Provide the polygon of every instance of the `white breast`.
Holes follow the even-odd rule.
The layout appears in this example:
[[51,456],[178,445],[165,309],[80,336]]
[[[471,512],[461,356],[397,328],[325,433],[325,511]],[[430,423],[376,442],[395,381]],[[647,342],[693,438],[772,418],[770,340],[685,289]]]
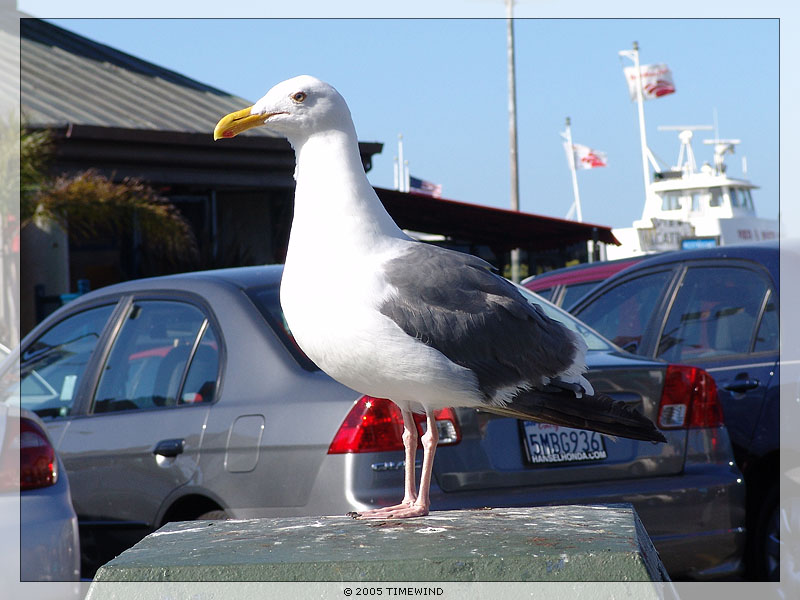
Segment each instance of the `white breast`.
[[400,404],[418,404],[435,407],[480,405],[481,401],[476,378],[470,371],[451,362],[439,352],[410,337],[390,319],[380,312],[380,304],[391,291],[382,276],[383,256],[368,254],[360,257],[350,256],[351,262],[337,265],[326,259],[317,259],[314,278],[304,277],[303,261],[287,260],[281,287],[281,301],[287,322],[298,344],[314,363],[336,380],[361,393],[390,399]]

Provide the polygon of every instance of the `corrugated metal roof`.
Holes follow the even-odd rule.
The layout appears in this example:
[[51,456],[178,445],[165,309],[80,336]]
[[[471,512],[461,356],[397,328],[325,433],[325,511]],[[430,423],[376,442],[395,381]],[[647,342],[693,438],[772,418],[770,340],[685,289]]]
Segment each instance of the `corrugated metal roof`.
[[6,113],[16,110],[19,104],[19,85],[18,81],[20,44],[18,28],[18,12],[3,5],[0,9],[0,123],[10,116]]
[[[21,100],[23,119],[27,125],[37,127],[57,127],[74,124],[166,131],[203,132],[210,134],[221,116],[253,103],[73,33],[39,19],[27,18],[20,21]],[[265,128],[256,128],[244,134],[281,137]]]

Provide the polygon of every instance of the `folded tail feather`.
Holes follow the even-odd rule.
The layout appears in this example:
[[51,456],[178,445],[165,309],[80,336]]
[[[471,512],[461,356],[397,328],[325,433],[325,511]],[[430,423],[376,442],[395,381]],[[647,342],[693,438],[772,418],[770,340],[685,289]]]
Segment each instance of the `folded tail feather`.
[[533,389],[520,392],[507,406],[485,406],[482,410],[506,416],[595,431],[608,435],[655,442],[666,442],[666,439],[650,420],[636,410],[622,402],[600,393],[591,396],[587,395],[577,398],[573,392],[561,389],[550,391],[541,391]]

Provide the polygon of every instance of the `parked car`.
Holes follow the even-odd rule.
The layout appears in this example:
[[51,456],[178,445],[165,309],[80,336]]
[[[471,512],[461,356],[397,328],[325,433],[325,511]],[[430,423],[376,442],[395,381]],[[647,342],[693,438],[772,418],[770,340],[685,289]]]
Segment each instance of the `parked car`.
[[737,463],[744,475],[748,490],[747,525],[749,536],[748,552],[751,575],[761,578],[774,578],[778,576],[779,406],[779,247],[777,241],[737,246],[729,246],[673,253],[644,260],[605,282],[572,307],[573,314],[623,348],[642,356],[702,367],[712,374],[716,380]]
[[[262,266],[195,273],[121,283],[83,295],[47,318],[21,342],[23,405],[43,417],[68,470],[81,529],[85,575],[167,521],[206,518],[341,514],[395,502],[403,493],[402,419],[395,405],[385,400],[365,397],[329,379],[298,349],[286,327],[278,301],[281,266]],[[643,359],[622,352],[563,311],[522,290],[533,301],[583,335],[589,346],[590,379],[596,389],[640,408],[663,429],[669,443],[656,444],[519,421],[469,409],[439,411],[440,442],[431,490],[433,510],[551,504],[633,502],[672,577],[704,578],[737,571],[743,550],[744,489],[719,412],[713,380],[702,370]],[[308,302],[325,302],[325,289]]]
[[[79,576],[80,558],[77,517],[72,505],[68,478],[43,422],[34,413],[10,404],[0,403],[0,511],[3,515],[0,528],[0,552],[4,558],[0,570],[0,578],[4,583],[4,592],[16,597],[14,582],[61,582],[65,583],[37,587],[37,598],[80,598]],[[19,563],[12,559],[19,556]]]
[[581,264],[552,270],[541,274],[524,279],[521,283],[526,288],[538,294],[557,306],[569,309],[573,304],[603,281],[622,270],[640,261],[642,257],[637,257]]

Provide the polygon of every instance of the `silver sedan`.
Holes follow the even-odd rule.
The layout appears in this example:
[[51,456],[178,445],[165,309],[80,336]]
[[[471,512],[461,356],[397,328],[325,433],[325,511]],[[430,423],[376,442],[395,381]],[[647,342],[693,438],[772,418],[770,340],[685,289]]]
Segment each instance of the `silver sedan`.
[[[392,402],[360,395],[325,376],[295,345],[283,319],[278,298],[281,266],[264,266],[195,273],[126,282],[92,292],[64,306],[33,330],[21,343],[22,405],[42,417],[68,472],[80,525],[84,576],[167,521],[208,518],[343,514],[392,503],[403,491],[402,417]],[[739,570],[744,542],[744,487],[735,464],[712,378],[705,371],[636,357],[623,352],[571,316],[523,290],[553,316],[581,333],[590,345],[588,377],[596,390],[633,405],[657,424],[669,441],[658,445],[495,416],[472,409],[444,410],[437,415],[440,439],[431,492],[434,509],[633,502],[672,578],[706,578]],[[307,302],[325,303],[324,288]]]

